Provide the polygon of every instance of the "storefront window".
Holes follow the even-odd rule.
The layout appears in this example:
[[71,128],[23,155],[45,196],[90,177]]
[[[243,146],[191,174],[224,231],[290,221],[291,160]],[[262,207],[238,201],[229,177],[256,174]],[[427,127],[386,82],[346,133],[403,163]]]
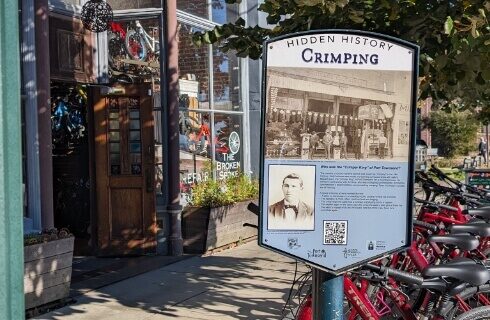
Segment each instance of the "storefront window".
[[109,78],[111,82],[133,83],[154,82],[159,82],[160,76],[160,62],[159,24],[157,19],[142,19],[138,20],[131,20],[112,22],[108,34],[108,54]]
[[208,179],[212,178],[210,172],[212,148],[211,140],[210,117],[210,113],[201,113],[181,110],[179,114],[179,133],[180,165],[181,191],[184,195],[188,194],[192,185]]
[[[177,3],[177,8],[190,14],[197,16],[201,18],[208,19],[220,24],[224,24],[230,22],[234,22],[238,17],[238,4],[228,4],[223,0],[200,0],[196,1],[188,0],[179,1]],[[210,15],[210,10],[211,12],[211,18]]]
[[216,113],[214,117],[215,147],[215,162],[216,178],[220,180],[236,175],[242,171],[241,164],[242,146],[241,115],[233,115]]
[[213,47],[213,69],[214,107],[215,109],[236,111],[240,110],[240,68],[238,59],[234,53],[222,53],[217,47]]
[[[178,1],[177,2],[177,9],[181,10],[186,12],[205,19],[209,19],[209,5],[208,0],[180,0]],[[215,0],[210,0],[213,1],[213,6],[215,1]]]
[[209,62],[209,46],[196,47],[192,44],[192,34],[201,30],[186,24],[181,23],[179,26],[179,67],[180,76],[179,85],[181,100],[180,108],[198,109],[210,109],[209,94],[209,77],[210,73]]
[[224,24],[230,22],[235,22],[238,17],[238,4],[228,4],[223,0],[212,0],[212,21],[220,24]]
[[137,9],[148,8],[158,8],[162,6],[161,4],[161,0],[107,0],[105,1],[109,3],[113,10]]

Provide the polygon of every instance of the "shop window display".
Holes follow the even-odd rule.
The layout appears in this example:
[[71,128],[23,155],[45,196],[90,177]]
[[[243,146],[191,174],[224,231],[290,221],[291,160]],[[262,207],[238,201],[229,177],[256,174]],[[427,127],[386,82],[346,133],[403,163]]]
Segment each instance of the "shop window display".
[[179,137],[180,159],[181,193],[188,194],[192,185],[208,179],[212,178],[209,172],[208,167],[211,162],[211,156],[212,148],[211,141],[210,114],[206,113],[200,113],[189,111],[183,111],[181,110],[179,114]]
[[159,82],[160,76],[160,54],[159,31],[159,24],[157,19],[142,19],[138,20],[115,21],[111,23],[108,32],[108,54],[109,78],[111,82],[133,83],[154,82]]

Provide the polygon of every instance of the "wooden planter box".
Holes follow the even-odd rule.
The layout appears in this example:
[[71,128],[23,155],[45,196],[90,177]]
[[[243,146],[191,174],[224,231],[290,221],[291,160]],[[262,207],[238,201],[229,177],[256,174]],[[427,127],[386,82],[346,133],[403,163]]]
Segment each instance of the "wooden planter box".
[[184,253],[201,253],[230,244],[238,242],[257,235],[257,229],[250,227],[244,227],[243,224],[246,223],[257,225],[258,217],[247,209],[248,204],[252,201],[248,201],[240,202],[232,205],[214,208],[194,207],[190,206],[185,208],[182,215],[182,230],[184,242]]
[[74,237],[70,237],[39,244],[36,244],[24,247],[24,283],[25,305],[26,310],[68,297],[70,288],[72,265],[74,242]]

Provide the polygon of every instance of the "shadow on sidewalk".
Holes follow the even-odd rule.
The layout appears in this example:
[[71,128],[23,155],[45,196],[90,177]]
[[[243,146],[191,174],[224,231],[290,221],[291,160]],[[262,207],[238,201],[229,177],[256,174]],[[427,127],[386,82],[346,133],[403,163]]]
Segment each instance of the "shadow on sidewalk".
[[[278,319],[282,318],[284,304],[288,297],[290,288],[294,278],[295,262],[289,259],[259,248],[255,244],[242,246],[252,248],[241,248],[238,253],[233,249],[215,256],[195,257],[166,266],[88,293],[77,298],[76,303],[35,319],[145,319],[151,314],[160,314],[155,319],[179,318],[184,319]],[[236,253],[240,256],[231,256]]]

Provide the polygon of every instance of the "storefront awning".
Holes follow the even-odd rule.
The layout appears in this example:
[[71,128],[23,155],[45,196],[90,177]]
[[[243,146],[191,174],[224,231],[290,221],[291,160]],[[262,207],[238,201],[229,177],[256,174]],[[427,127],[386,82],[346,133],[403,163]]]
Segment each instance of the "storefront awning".
[[359,107],[358,112],[358,119],[365,120],[381,120],[388,119],[393,117],[393,114],[389,105],[385,104],[377,105],[371,104],[367,104],[369,105],[364,105]]

